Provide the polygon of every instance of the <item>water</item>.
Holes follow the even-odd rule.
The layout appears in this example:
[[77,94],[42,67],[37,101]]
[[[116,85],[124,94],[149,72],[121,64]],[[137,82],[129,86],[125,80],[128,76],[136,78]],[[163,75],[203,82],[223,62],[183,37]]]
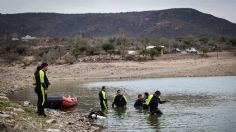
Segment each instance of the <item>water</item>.
[[[107,115],[107,120],[97,122],[105,125],[104,131],[163,131],[161,132],[170,131],[208,131],[221,132],[223,131],[232,132],[236,130],[236,76],[222,76],[220,77],[211,77],[177,78],[150,79],[121,81],[95,82],[83,84],[77,81],[62,81],[54,82],[48,91],[49,95],[66,95],[77,96],[79,99],[78,113],[88,114],[93,109],[99,109],[98,93],[102,85],[109,87],[107,91],[109,108]],[[138,94],[145,92],[155,93],[154,92],[159,89],[162,93],[162,98],[167,98],[171,101],[169,102],[158,106],[164,114],[160,117],[152,116],[151,117],[147,111],[140,110],[136,110],[133,106]],[[122,90],[128,99],[127,109],[112,109],[111,104],[117,89],[122,89]],[[31,100],[36,103],[36,96],[32,89],[27,89],[9,97],[13,100]]]

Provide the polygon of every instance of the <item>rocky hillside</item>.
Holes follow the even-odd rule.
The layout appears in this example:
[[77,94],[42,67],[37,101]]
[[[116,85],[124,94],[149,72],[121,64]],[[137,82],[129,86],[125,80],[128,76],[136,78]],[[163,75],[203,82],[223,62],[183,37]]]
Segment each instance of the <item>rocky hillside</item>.
[[157,36],[171,38],[190,35],[195,36],[217,36],[236,37],[236,24],[230,22],[224,19],[218,18],[214,16],[200,12],[194,9],[184,8],[177,9],[171,9],[156,11],[133,12],[123,13],[110,13],[98,14],[94,13],[90,14],[66,14],[44,13],[34,13],[12,14],[0,14],[0,37],[9,36],[23,36],[28,34],[34,36],[77,36],[89,38],[90,37],[111,37],[115,36],[138,37],[144,37]]

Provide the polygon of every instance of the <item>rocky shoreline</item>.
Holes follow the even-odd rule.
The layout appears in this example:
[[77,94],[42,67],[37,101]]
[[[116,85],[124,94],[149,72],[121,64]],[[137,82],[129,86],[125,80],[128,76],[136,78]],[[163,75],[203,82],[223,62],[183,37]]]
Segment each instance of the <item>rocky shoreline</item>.
[[83,132],[96,132],[100,131],[101,127],[95,124],[85,116],[81,115],[76,112],[63,112],[58,110],[54,110],[46,109],[46,112],[49,116],[45,118],[37,115],[35,111],[36,108],[32,105],[28,105],[28,103],[21,104],[10,102],[9,99],[5,96],[0,96],[0,131],[2,132],[15,131],[25,131],[30,132],[34,131],[36,132],[40,131],[55,132],[63,132],[61,131],[70,132],[80,131]]

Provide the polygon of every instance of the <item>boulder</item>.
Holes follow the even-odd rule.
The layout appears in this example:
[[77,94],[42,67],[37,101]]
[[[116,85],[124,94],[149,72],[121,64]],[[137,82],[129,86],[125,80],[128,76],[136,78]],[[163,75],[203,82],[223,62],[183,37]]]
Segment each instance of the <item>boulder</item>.
[[6,110],[10,111],[14,110],[14,107],[6,107]]
[[60,132],[60,129],[53,129],[49,128],[48,130],[47,128],[47,132]]
[[26,107],[31,105],[30,101],[24,101],[23,103],[23,107],[24,105]]
[[5,114],[0,114],[0,118],[9,118],[10,116],[11,115]]
[[47,120],[46,123],[50,124],[58,122],[54,119],[49,119],[51,120]]
[[23,112],[21,113],[26,112],[21,108],[14,108],[14,110],[12,111],[19,112]]
[[9,101],[8,97],[4,96],[0,96],[0,100],[7,101]]

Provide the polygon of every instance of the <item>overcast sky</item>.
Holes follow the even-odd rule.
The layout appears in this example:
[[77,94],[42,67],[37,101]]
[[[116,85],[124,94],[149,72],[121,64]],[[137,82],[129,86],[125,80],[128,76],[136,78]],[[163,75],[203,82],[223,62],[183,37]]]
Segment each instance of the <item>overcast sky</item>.
[[12,13],[35,12],[44,12],[67,13],[103,13],[118,12],[139,11],[158,10],[172,8],[193,8],[206,13],[222,18],[224,18],[232,22],[236,23],[236,0],[0,0],[0,13],[6,14],[7,13]]

